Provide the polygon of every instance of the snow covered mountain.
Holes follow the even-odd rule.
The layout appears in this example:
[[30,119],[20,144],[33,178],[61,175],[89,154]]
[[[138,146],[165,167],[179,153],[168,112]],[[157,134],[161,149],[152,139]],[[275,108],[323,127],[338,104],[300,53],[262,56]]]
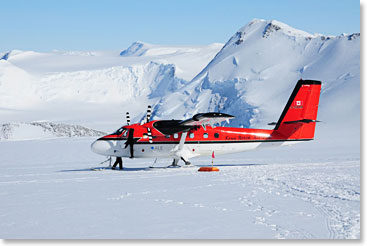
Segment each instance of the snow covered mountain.
[[277,120],[297,80],[301,78],[320,80],[324,83],[320,104],[319,119],[324,122],[319,124],[316,135],[324,139],[329,138],[331,142],[344,138],[351,139],[359,146],[360,120],[360,34],[333,36],[326,36],[319,34],[311,34],[298,30],[278,21],[253,20],[235,33],[224,46],[220,44],[213,44],[205,46],[174,46],[152,45],[137,41],[123,51],[111,51],[67,52],[55,51],[47,53],[28,51],[12,51],[2,54],[0,62],[0,107],[1,123],[44,120],[80,124],[106,131],[110,131],[124,123],[124,113],[129,110],[135,122],[143,118],[148,104],[153,104],[153,119],[187,118],[198,112],[220,111],[232,114],[237,118],[230,125],[248,127],[268,127],[267,123]]
[[[313,35],[297,30],[277,21],[254,20],[240,29],[232,36],[222,49],[208,65],[192,80],[190,84],[173,96],[176,97],[180,95],[192,112],[207,110],[220,110],[238,115],[236,124],[246,126],[264,125],[264,123],[276,120],[279,115],[297,80],[301,78],[319,80],[323,81],[323,94],[332,94],[339,87],[353,87],[351,94],[357,93],[352,99],[352,105],[359,107],[359,63],[360,41],[359,34],[345,35],[335,37],[319,35]],[[192,93],[189,99],[186,95],[190,88]],[[172,98],[167,98],[161,105],[165,105]],[[199,101],[201,109],[197,107]],[[326,104],[324,99],[321,104]]]
[[[147,105],[153,103],[185,85],[210,61],[223,45],[218,43],[205,46],[169,46],[151,45],[140,42],[136,42],[124,51],[114,51],[66,52],[56,51],[45,53],[15,50],[2,54],[0,61],[0,123],[44,120],[86,124],[92,126],[96,125],[103,130],[109,130],[121,126],[121,115],[124,115],[126,110],[132,111],[133,120],[137,120],[144,116]],[[100,123],[103,118],[106,122]],[[145,50],[144,55],[140,50]]]
[[[174,93],[162,99],[156,106],[157,118],[189,116],[198,112],[213,111],[219,110],[237,116],[232,124],[237,126],[266,128],[269,122],[277,121],[296,83],[300,78],[319,80],[323,83],[319,114],[318,118],[324,122],[318,125],[316,136],[332,143],[351,140],[357,149],[359,145],[360,122],[360,34],[333,36],[326,36],[319,34],[311,34],[298,30],[278,21],[254,20],[238,30],[202,71],[187,85]],[[172,107],[171,101],[180,101]]]

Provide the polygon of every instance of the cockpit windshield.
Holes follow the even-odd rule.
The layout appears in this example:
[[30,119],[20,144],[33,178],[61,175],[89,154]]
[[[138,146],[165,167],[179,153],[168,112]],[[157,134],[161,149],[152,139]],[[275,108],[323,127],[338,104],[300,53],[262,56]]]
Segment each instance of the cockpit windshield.
[[125,136],[127,134],[127,130],[124,128],[122,127],[120,128],[110,135],[119,135],[124,132],[123,136]]

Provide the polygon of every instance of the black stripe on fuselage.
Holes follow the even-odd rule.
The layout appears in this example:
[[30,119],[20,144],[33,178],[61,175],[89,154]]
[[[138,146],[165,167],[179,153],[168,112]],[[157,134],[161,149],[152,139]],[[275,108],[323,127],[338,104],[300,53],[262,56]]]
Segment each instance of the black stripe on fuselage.
[[[210,141],[212,140],[204,141],[185,141],[184,145],[185,144],[214,144],[233,143],[247,143],[266,142],[277,142],[296,141],[309,141],[314,139],[283,139],[281,140],[241,140],[237,141],[235,140],[231,140],[221,141],[223,140],[215,141]],[[179,144],[179,141],[160,141],[162,142],[155,141],[152,143],[147,142],[143,141],[145,142],[137,142],[133,144]],[[118,140],[122,141],[127,139],[115,138],[101,138],[97,140],[102,140],[106,141],[111,140]]]

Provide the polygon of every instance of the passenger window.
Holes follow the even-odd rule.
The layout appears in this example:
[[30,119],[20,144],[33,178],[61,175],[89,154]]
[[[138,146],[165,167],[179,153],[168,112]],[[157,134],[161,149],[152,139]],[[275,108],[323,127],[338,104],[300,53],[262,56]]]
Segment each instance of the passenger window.
[[190,138],[194,138],[194,133],[190,133],[189,136]]
[[174,135],[173,135],[176,140],[178,137],[178,133],[174,133]]
[[215,133],[214,136],[215,138],[219,138],[219,133]]
[[166,138],[170,138],[170,135],[165,135]]
[[204,133],[203,136],[203,138],[208,138],[208,133]]

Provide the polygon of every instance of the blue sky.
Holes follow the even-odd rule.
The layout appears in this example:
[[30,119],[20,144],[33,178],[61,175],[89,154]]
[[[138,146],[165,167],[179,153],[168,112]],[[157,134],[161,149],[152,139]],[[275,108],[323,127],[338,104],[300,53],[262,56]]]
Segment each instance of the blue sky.
[[109,0],[98,1],[88,0],[0,0],[0,51],[15,49],[45,51],[56,49],[61,50],[123,50],[136,40],[157,44],[207,44],[215,42],[225,43],[236,31],[254,18],[263,19],[276,19],[296,28],[312,33],[321,33],[329,35],[338,35],[344,33],[360,32],[360,0],[227,0],[223,1],[207,0],[141,0],[137,1]]

